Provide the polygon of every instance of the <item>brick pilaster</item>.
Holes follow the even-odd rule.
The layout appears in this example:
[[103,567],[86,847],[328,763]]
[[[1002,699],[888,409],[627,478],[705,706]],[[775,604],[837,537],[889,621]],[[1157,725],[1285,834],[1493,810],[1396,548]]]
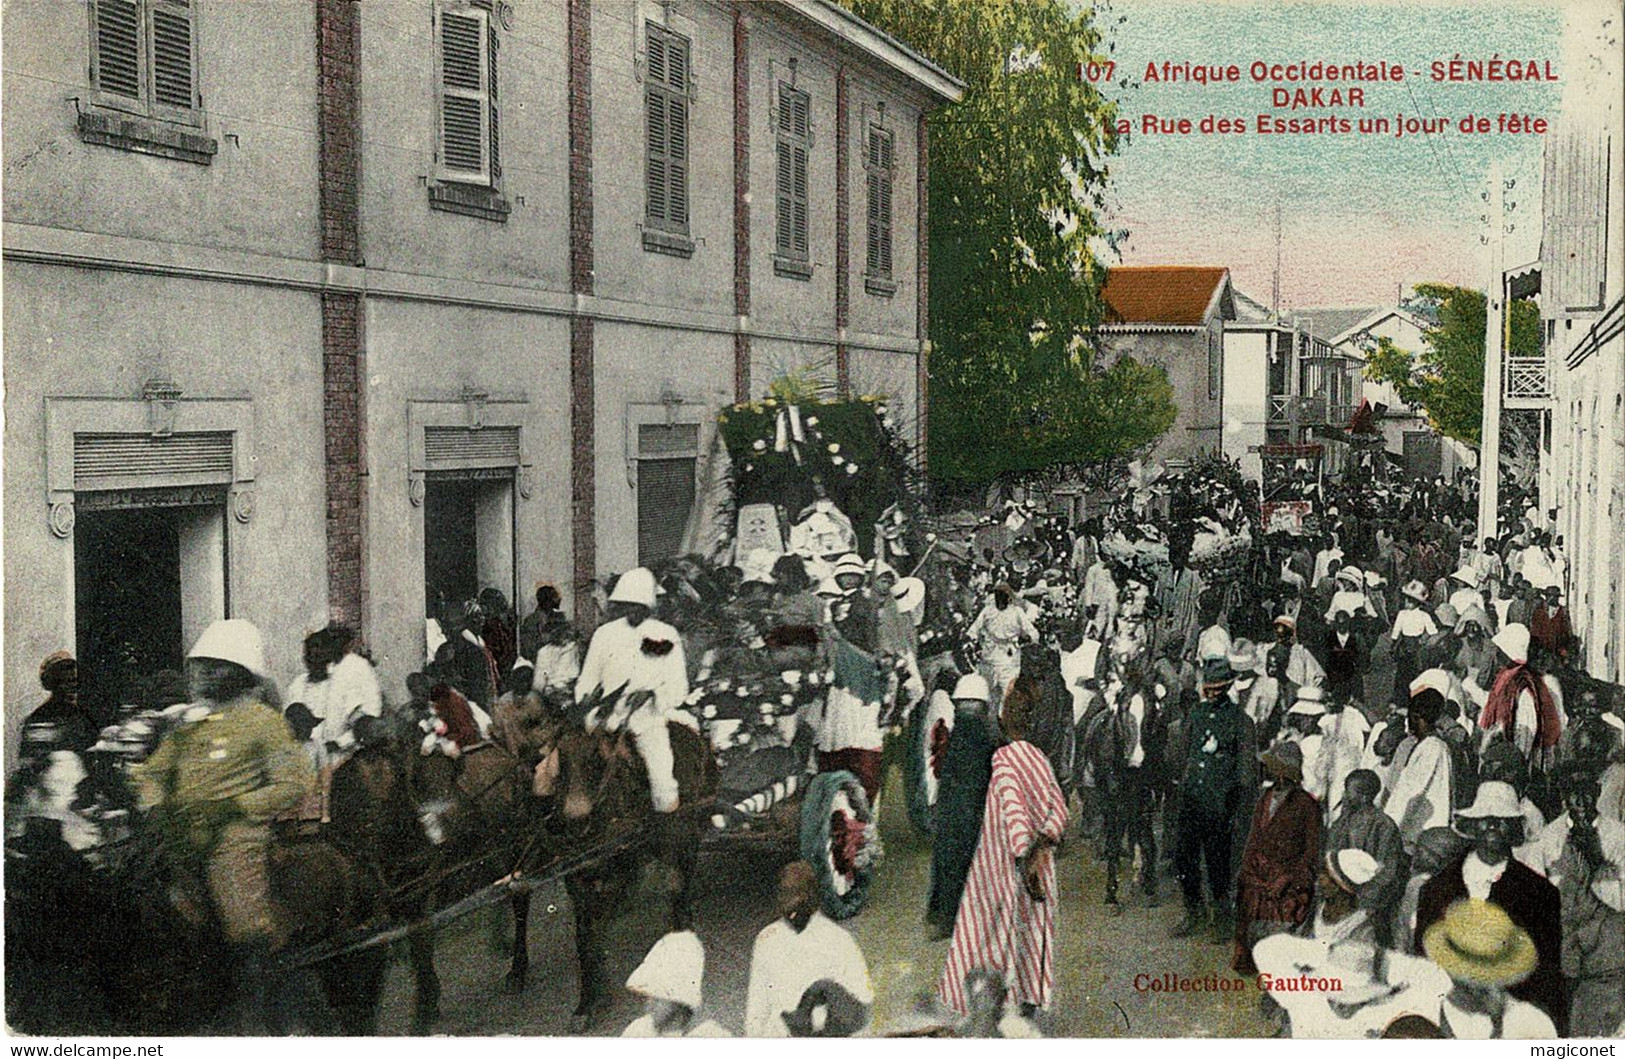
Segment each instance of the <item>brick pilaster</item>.
[[850,376],[849,353],[845,337],[849,319],[850,297],[850,179],[848,77],[845,65],[837,70],[836,87],[836,231],[835,322],[837,330],[836,369],[838,392],[844,396],[850,392]]
[[[573,608],[578,623],[589,628],[596,619],[591,586],[596,574],[595,465],[595,340],[593,319],[576,312],[570,320],[572,557]],[[567,18],[568,76],[568,183],[570,218],[570,268],[572,292],[579,297],[594,294],[592,155],[591,24],[590,0],[569,0]]]
[[[326,505],[327,596],[330,619],[352,625],[365,637],[366,599],[364,336],[362,297],[350,292],[326,292],[321,295],[324,454]],[[324,261],[354,265],[362,262],[359,221],[360,150],[359,73],[359,6],[352,0],[316,0],[319,167],[319,247]]]
[[923,472],[928,467],[929,357],[929,150],[928,127],[925,115],[921,114],[917,123],[916,200],[917,204],[916,237],[916,331],[918,343],[916,390],[916,456],[918,465]]
[[[750,190],[750,133],[749,32],[743,9],[735,8],[733,33],[734,53],[733,87],[734,97],[734,300],[736,321],[742,321],[750,315],[751,283],[751,222],[749,196]],[[751,337],[740,326],[734,337],[735,400],[741,402],[751,399]]]

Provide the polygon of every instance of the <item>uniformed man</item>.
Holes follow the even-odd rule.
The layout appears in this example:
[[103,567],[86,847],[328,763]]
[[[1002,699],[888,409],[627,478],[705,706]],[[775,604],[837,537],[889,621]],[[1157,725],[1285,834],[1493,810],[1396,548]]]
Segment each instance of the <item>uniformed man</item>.
[[1199,931],[1207,918],[1201,879],[1204,859],[1213,909],[1211,936],[1215,942],[1228,941],[1234,929],[1228,902],[1232,871],[1231,854],[1235,815],[1241,791],[1250,783],[1256,737],[1240,709],[1228,696],[1234,674],[1226,658],[1205,662],[1201,701],[1193,706],[1184,726],[1184,765],[1180,787],[1180,812],[1176,866],[1186,908],[1185,917],[1172,933],[1177,938]]
[[204,631],[188,656],[188,678],[195,703],[209,707],[207,716],[169,732],[148,760],[131,770],[142,808],[152,810],[171,856],[200,875],[235,959],[240,1001],[249,1032],[280,1032],[285,1029],[279,987],[270,974],[269,957],[287,938],[287,926],[276,917],[270,892],[267,859],[273,817],[299,803],[312,788],[315,778],[311,760],[281,715],[266,702],[264,645],[257,627],[242,618],[216,621]]

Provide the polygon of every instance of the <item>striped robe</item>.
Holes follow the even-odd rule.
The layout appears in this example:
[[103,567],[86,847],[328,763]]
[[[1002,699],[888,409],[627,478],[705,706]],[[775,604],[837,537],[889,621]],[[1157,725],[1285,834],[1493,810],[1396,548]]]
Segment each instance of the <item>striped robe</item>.
[[979,967],[1002,972],[1013,1000],[1049,1008],[1054,986],[1055,907],[1057,896],[1053,857],[1048,862],[1042,879],[1046,900],[1036,903],[1026,892],[1019,858],[1031,850],[1040,836],[1058,843],[1067,823],[1067,804],[1044,754],[1030,742],[1018,741],[995,750],[981,833],[959,909],[946,967],[937,991],[943,1002],[961,1014],[969,1014],[963,985],[967,973]]

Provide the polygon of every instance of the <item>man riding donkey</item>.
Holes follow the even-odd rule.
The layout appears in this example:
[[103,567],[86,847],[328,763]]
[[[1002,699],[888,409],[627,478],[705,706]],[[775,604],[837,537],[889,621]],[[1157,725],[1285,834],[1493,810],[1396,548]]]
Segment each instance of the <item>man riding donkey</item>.
[[273,818],[303,800],[316,780],[311,760],[273,704],[277,696],[267,680],[262,638],[254,624],[240,618],[215,621],[202,634],[187,657],[188,678],[194,702],[209,709],[206,715],[167,734],[147,761],[131,769],[140,802],[158,826],[183,896],[203,894],[230,950],[244,1032],[288,1032],[294,1019],[303,1014],[307,1029],[320,1030],[325,1009],[319,1001],[305,1004],[307,975],[276,969],[273,958],[290,934],[272,899],[268,862]]

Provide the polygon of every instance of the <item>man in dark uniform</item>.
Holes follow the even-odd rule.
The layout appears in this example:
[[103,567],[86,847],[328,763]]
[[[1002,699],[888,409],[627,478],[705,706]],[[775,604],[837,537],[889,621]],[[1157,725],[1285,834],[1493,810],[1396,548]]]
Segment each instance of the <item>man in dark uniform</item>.
[[1200,880],[1204,860],[1213,910],[1212,941],[1228,943],[1235,929],[1229,905],[1234,817],[1243,785],[1250,781],[1256,736],[1243,723],[1244,715],[1227,694],[1234,675],[1227,660],[1218,658],[1205,663],[1201,700],[1192,707],[1183,727],[1184,762],[1180,790],[1180,814],[1175,862],[1187,913],[1171,935],[1184,938],[1201,928],[1208,916]]

